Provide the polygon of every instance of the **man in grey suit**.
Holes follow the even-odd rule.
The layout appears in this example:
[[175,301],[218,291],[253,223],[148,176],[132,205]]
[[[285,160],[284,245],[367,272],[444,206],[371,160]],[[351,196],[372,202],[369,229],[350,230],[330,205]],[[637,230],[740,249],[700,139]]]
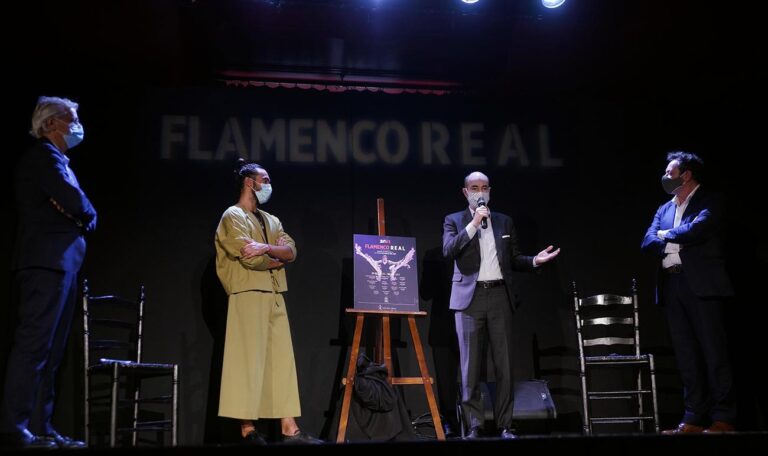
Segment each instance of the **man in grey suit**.
[[454,261],[450,307],[454,311],[460,354],[462,402],[470,430],[466,438],[473,439],[480,436],[482,405],[479,388],[484,341],[487,336],[494,361],[497,391],[494,411],[501,438],[512,439],[516,437],[511,431],[513,404],[512,351],[511,320],[515,305],[512,275],[513,270],[529,271],[555,258],[560,252],[551,245],[534,256],[522,255],[518,249],[516,232],[510,217],[500,213],[491,213],[487,205],[490,200],[489,178],[481,172],[473,172],[466,177],[462,191],[469,204],[467,209],[446,216],[443,229],[443,255]]

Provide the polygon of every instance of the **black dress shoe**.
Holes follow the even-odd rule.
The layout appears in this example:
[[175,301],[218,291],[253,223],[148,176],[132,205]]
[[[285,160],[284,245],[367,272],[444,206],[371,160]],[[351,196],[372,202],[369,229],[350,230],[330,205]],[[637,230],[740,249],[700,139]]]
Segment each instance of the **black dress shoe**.
[[56,443],[36,436],[26,429],[20,432],[8,434],[3,434],[0,447],[4,449],[56,449],[57,447]]
[[474,440],[480,438],[481,438],[481,432],[479,427],[474,427],[470,429],[470,431],[465,435],[464,439],[467,440]]
[[283,443],[290,444],[321,444],[325,442],[312,436],[298,429],[293,435],[282,435]]
[[246,434],[243,438],[244,443],[248,445],[267,445],[266,441],[256,430],[252,430]]
[[664,430],[660,433],[663,435],[690,434],[696,434],[704,432],[705,428],[701,426],[680,422],[677,427],[673,429]]
[[516,435],[508,428],[503,428],[501,429],[500,438],[502,439],[509,440],[513,439],[517,439],[517,435]]
[[59,448],[70,449],[81,449],[86,448],[86,444],[82,441],[76,440],[66,436],[63,436],[54,430],[53,432],[39,437],[40,439],[52,442]]

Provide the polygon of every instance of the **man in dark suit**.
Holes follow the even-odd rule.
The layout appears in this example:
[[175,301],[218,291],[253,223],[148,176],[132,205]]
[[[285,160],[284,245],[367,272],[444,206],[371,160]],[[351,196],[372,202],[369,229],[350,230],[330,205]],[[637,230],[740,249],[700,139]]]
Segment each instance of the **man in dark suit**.
[[466,438],[478,438],[482,422],[482,404],[479,386],[481,375],[481,363],[485,356],[483,349],[486,336],[489,341],[495,367],[496,385],[495,420],[501,431],[500,438],[511,439],[516,437],[511,431],[513,404],[512,350],[511,319],[516,304],[512,270],[531,270],[555,258],[559,252],[550,246],[533,257],[522,255],[518,249],[516,232],[510,217],[499,213],[490,213],[487,205],[490,200],[489,178],[481,172],[473,172],[466,177],[462,191],[469,204],[467,209],[446,216],[443,229],[443,254],[454,263],[450,308],[455,311],[455,320],[460,352],[462,402],[470,430]]
[[667,434],[733,431],[736,413],[732,376],[727,353],[725,329],[722,322],[722,306],[726,299],[734,294],[725,266],[720,240],[722,205],[719,195],[708,192],[700,183],[704,162],[695,154],[684,152],[670,152],[666,158],[669,162],[661,182],[665,191],[675,197],[659,207],[642,243],[643,251],[651,253],[660,259],[657,284],[657,303],[663,306],[669,325],[674,349],[684,388],[685,415],[676,429],[662,431]]
[[85,446],[82,442],[61,435],[51,426],[55,396],[55,374],[63,358],[76,303],[77,275],[85,254],[84,234],[93,230],[96,224],[96,211],[81,189],[65,154],[83,139],[83,128],[77,117],[78,105],[70,100],[52,97],[41,97],[33,113],[31,134],[38,140],[20,159],[15,176],[16,200],[19,220],[14,256],[14,292],[18,300],[18,324],[8,362],[0,412],[0,431],[8,445],[36,448],[77,448]]

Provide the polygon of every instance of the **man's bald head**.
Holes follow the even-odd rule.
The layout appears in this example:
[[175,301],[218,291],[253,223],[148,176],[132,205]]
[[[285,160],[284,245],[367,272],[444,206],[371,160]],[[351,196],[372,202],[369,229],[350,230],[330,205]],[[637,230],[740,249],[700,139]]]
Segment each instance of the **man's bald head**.
[[475,171],[466,176],[464,180],[464,185],[467,189],[470,185],[469,183],[473,181],[484,181],[486,185],[489,185],[489,179],[483,172]]

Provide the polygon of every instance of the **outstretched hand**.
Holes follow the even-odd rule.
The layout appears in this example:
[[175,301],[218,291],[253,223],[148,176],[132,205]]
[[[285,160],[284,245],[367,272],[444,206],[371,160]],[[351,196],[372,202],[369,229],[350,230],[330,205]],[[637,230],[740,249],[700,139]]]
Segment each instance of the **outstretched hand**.
[[534,261],[537,266],[545,263],[550,261],[556,257],[560,253],[560,248],[553,250],[555,248],[551,245],[546,248],[540,252],[534,257]]

